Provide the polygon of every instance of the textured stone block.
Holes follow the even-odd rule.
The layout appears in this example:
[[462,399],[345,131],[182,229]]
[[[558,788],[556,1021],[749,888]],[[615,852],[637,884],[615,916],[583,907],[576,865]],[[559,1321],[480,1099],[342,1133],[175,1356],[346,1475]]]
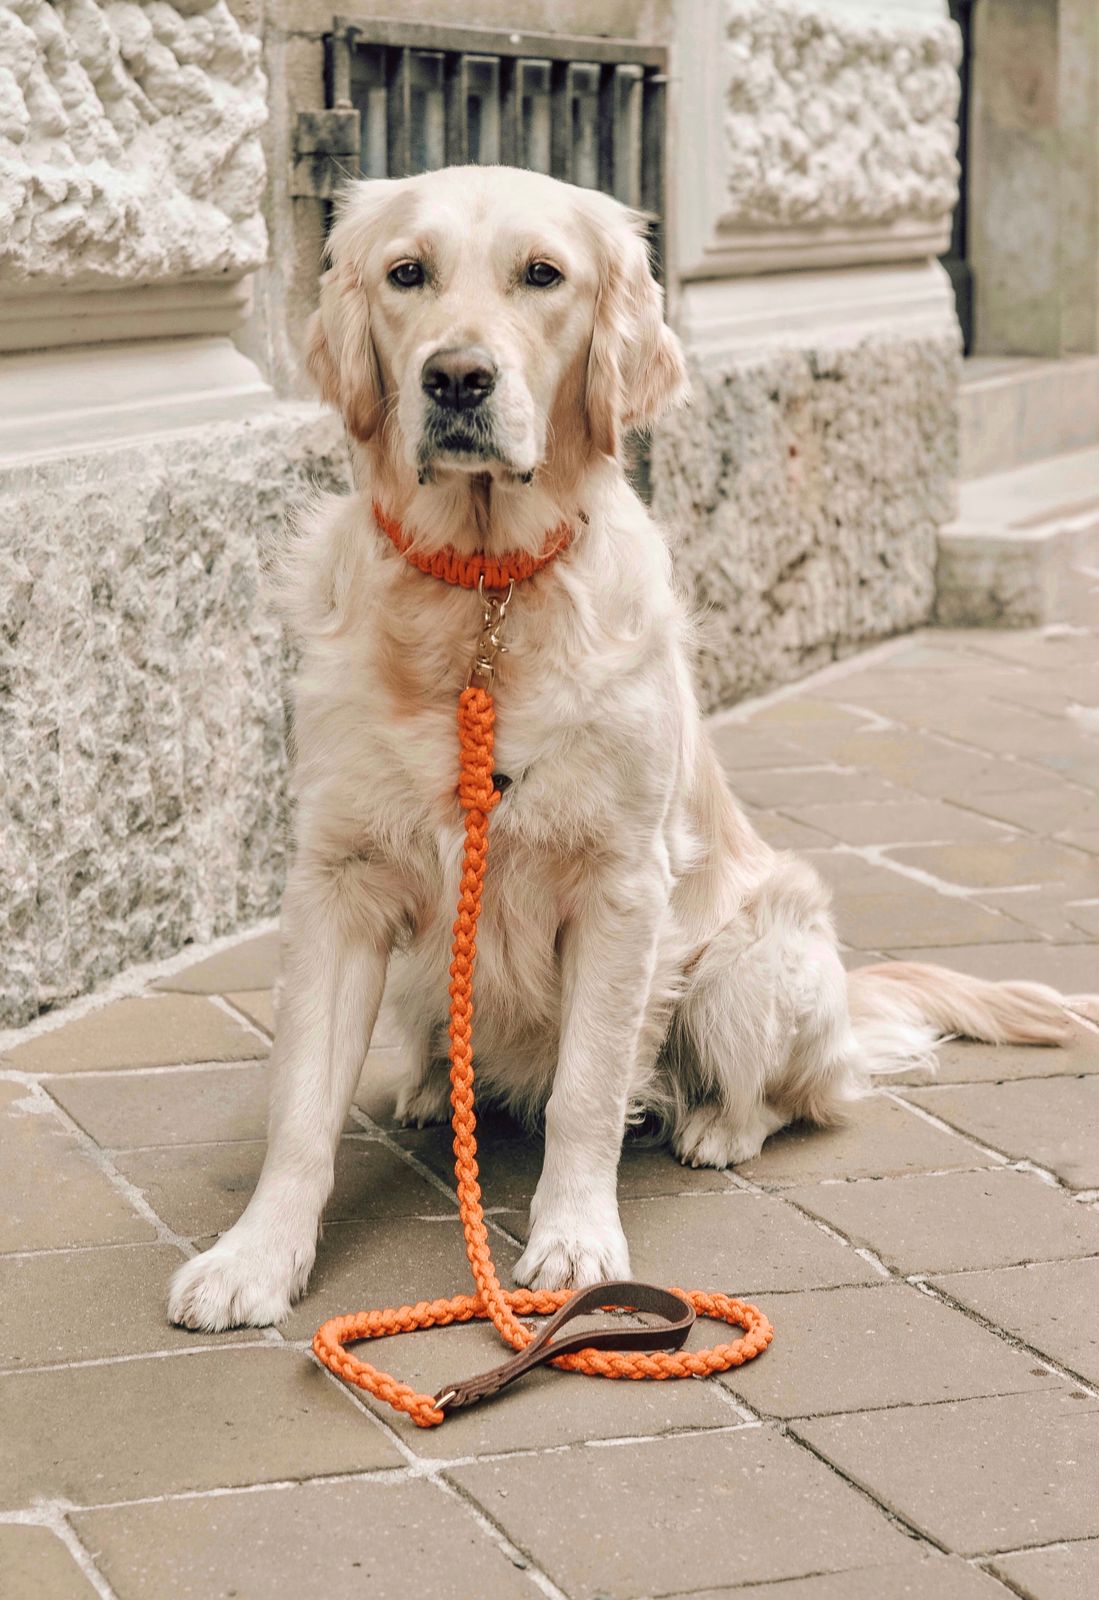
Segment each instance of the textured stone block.
[[64,1246],[138,1241],[154,1237],[154,1229],[128,1203],[73,1135],[18,1084],[0,1082],[0,1160],[4,1173],[5,1203],[0,1215],[0,1252],[59,1248]]
[[892,1269],[904,1273],[951,1271],[974,1267],[1014,1265],[1031,1260],[1070,1258],[1099,1252],[1099,1213],[1080,1206],[1033,1175],[1006,1169],[990,1171],[804,1187],[790,1191],[790,1197],[861,1246],[873,1248]]
[[343,480],[343,445],[338,421],[304,406],[287,406],[254,419],[147,437],[134,445],[46,459],[0,472],[0,608],[7,626],[5,756],[9,780],[2,817],[0,936],[6,956],[0,979],[0,1020],[16,1025],[135,962],[177,953],[189,940],[204,942],[276,911],[285,852],[285,654],[279,623],[259,593],[262,563],[295,503],[314,485],[333,487]]
[[0,1504],[20,1506],[43,1494],[81,1504],[401,1465],[399,1452],[330,1381],[325,1372],[302,1353],[256,1344],[250,1347],[4,1376],[0,1384],[8,1449],[0,1463]]
[[795,1431],[844,1472],[919,1529],[959,1554],[972,1555],[1026,1545],[1095,1536],[1099,1521],[1099,1403],[1082,1392],[1063,1390],[889,1410],[796,1423]]
[[64,1073],[173,1065],[178,1063],[250,1060],[268,1054],[268,1044],[243,1024],[206,998],[168,995],[136,997],[115,1001],[59,1028],[38,1035],[6,1052],[4,1064],[26,1073]]
[[582,1448],[555,1454],[481,1462],[452,1469],[450,1474],[573,1600],[633,1600],[637,1597],[690,1592],[704,1586],[765,1581],[904,1558],[909,1544],[878,1512],[814,1458],[768,1428],[748,1428],[717,1439],[708,1435],[665,1439],[632,1447]]
[[1025,1158],[1056,1173],[1068,1187],[1082,1190],[1099,1188],[1099,1076],[1036,1079],[999,1084],[908,1090],[907,1097],[978,1140],[1016,1159]]
[[694,404],[659,428],[653,447],[654,510],[670,528],[691,531],[677,540],[677,566],[683,586],[702,622],[698,671],[703,702],[710,708],[833,659],[838,650],[915,625],[928,618],[933,600],[936,528],[951,515],[950,488],[955,456],[954,395],[958,355],[951,340],[935,335],[923,338],[867,337],[856,345],[829,347],[826,337],[812,350],[787,349],[708,362],[693,374]]
[[990,1271],[952,1274],[934,1279],[935,1285],[953,1299],[1046,1354],[1086,1380],[1099,1384],[1099,1318],[1095,1315],[1099,1300],[1099,1257],[1080,1260],[1044,1263]]
[[1063,1386],[1052,1374],[1043,1375],[1034,1358],[1021,1353],[968,1318],[906,1284],[883,1283],[876,1287],[848,1288],[772,1296],[767,1308],[777,1333],[765,1356],[725,1374],[720,1380],[755,1409],[771,1416],[791,1417],[865,1410]]
[[[257,1493],[186,1499],[78,1514],[73,1522],[116,1592],[126,1600],[163,1600],[167,1595],[214,1597],[263,1595],[268,1600],[300,1600],[322,1591],[327,1600],[361,1600],[364,1595],[390,1596],[406,1591],[441,1600],[468,1600],[475,1595],[498,1600],[537,1600],[539,1590],[509,1559],[458,1500],[426,1482],[301,1484]],[[361,1416],[357,1424],[364,1435],[376,1432]]]

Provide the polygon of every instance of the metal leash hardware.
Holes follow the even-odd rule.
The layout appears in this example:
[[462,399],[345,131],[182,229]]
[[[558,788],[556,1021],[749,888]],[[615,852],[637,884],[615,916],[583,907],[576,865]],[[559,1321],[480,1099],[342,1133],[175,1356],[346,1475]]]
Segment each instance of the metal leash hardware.
[[514,591],[514,581],[509,581],[506,593],[486,591],[483,574],[478,581],[477,591],[483,607],[482,625],[466,687],[480,687],[491,694],[494,682],[496,658],[499,654],[507,653],[507,646],[503,644],[501,637],[507,609]]

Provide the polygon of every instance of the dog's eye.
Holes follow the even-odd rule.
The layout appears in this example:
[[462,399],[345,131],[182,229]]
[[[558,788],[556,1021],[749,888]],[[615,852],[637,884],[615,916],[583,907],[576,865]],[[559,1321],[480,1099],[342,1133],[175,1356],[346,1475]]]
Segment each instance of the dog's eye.
[[530,263],[526,269],[525,282],[532,287],[547,288],[562,280],[562,275],[560,271],[547,261],[537,260]]
[[410,288],[422,285],[425,278],[422,262],[409,260],[398,264],[388,274],[389,281],[396,286],[402,288]]

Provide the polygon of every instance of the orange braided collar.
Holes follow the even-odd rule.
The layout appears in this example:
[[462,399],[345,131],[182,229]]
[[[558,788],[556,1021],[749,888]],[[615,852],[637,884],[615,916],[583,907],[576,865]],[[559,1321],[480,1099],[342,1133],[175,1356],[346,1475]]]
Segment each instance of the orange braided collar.
[[571,544],[573,533],[567,522],[562,522],[548,534],[541,554],[536,556],[521,552],[494,557],[482,552],[465,555],[448,545],[432,553],[418,552],[411,548],[412,540],[404,531],[402,524],[386,514],[376,500],[372,506],[376,527],[389,538],[397,551],[417,570],[451,584],[474,590],[482,584],[489,589],[506,589],[510,583],[523,581],[540,571]]

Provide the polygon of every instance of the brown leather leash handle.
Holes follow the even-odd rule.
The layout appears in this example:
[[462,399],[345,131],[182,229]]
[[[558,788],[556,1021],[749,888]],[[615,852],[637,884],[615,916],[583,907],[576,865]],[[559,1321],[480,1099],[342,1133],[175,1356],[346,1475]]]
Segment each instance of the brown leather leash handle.
[[[576,1292],[550,1320],[532,1342],[507,1361],[475,1377],[446,1386],[434,1398],[435,1407],[445,1412],[473,1405],[495,1393],[535,1367],[562,1356],[594,1349],[621,1351],[680,1350],[696,1320],[693,1307],[679,1295],[654,1285],[631,1281],[609,1281]],[[661,1317],[659,1325],[631,1328],[588,1329],[557,1339],[555,1334],[577,1316],[602,1310],[634,1311]]]

